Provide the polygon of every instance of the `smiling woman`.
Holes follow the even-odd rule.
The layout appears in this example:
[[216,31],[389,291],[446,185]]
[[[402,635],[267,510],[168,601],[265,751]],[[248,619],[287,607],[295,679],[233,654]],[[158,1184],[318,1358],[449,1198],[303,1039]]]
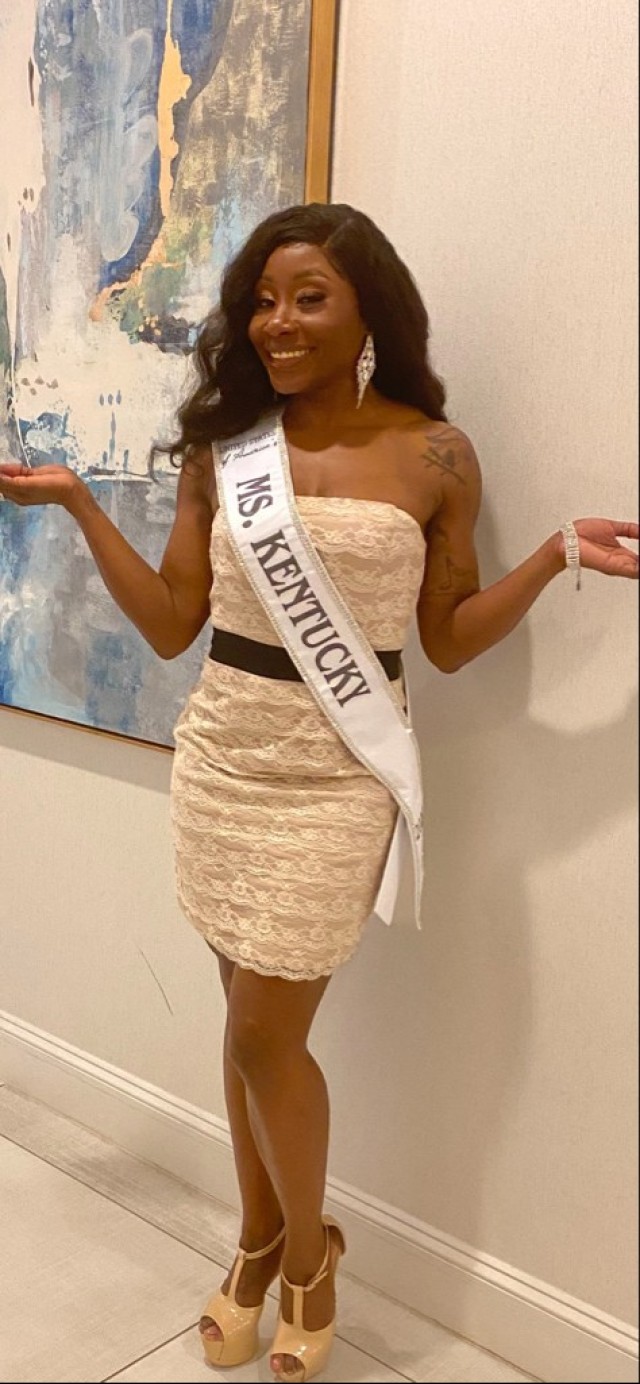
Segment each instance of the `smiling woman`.
[[348,369],[361,350],[368,329],[360,315],[356,293],[350,282],[339,274],[320,247],[293,244],[279,247],[269,258],[256,288],[255,309],[249,328],[249,337],[265,367],[276,392],[288,394],[310,387],[332,387],[338,378],[348,378]]
[[611,576],[637,577],[638,559],[617,538],[638,538],[638,525],[593,517],[568,523],[496,584],[481,591],[474,540],[481,490],[479,465],[469,438],[445,420],[444,389],[428,363],[428,316],[413,280],[389,242],[367,217],[347,206],[309,206],[276,213],[259,226],[224,274],[220,305],[206,320],[197,345],[198,386],[179,412],[180,433],[168,453],[181,463],[174,525],[158,572],[145,562],[117,530],[81,480],[63,467],[0,467],[0,492],[20,506],[59,503],[77,520],[113,599],[159,654],[170,659],[190,645],[211,614],[214,632],[210,653],[175,728],[172,809],[178,894],[185,915],[216,953],[229,1009],[224,1054],[225,1088],[243,1207],[241,1247],[227,1281],[208,1304],[200,1325],[206,1357],[215,1365],[239,1365],[253,1356],[266,1289],[281,1268],[281,1309],[271,1362],[278,1380],[309,1380],[325,1366],[335,1327],[335,1272],[345,1244],[339,1225],[323,1216],[329,1126],[327,1084],[307,1045],[313,1019],[333,971],[356,952],[369,915],[391,919],[403,846],[409,846],[419,915],[422,841],[421,776],[406,700],[401,653],[415,611],[424,653],[442,672],[453,672],[508,635],[556,574],[581,564]]

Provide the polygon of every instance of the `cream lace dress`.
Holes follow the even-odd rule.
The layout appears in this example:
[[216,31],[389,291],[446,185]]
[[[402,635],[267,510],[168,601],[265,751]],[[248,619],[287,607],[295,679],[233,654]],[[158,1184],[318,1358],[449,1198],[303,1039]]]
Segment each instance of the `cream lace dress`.
[[[389,792],[352,756],[303,683],[268,679],[207,660],[175,729],[176,748],[172,777],[172,813],[178,898],[185,916],[213,947],[232,960],[263,975],[302,980],[329,974],[354,953],[375,900],[397,812]],[[386,502],[297,496],[300,516],[336,585],[375,650],[403,648],[423,575],[426,545],[419,525],[409,514]],[[212,625],[270,645],[281,643],[236,558],[221,509],[212,524]],[[391,682],[392,695],[403,705],[403,682]]]

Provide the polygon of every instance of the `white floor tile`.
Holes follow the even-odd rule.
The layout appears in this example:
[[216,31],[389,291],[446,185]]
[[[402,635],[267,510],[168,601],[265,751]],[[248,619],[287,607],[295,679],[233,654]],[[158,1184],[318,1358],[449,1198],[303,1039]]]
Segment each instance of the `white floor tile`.
[[0,1140],[0,1184],[2,1188],[2,1254],[0,1258],[0,1298],[2,1322],[0,1341],[0,1378],[22,1384],[64,1384],[68,1381],[99,1381],[193,1324],[217,1277],[216,1265],[6,1140]]
[[5,1086],[0,1088],[0,1134],[70,1175],[79,1182],[93,1189],[194,1249],[222,1264],[228,1264],[234,1256],[240,1218],[233,1211],[194,1187],[180,1181],[156,1166],[132,1155],[100,1135],[18,1092]]
[[422,1384],[479,1384],[506,1384],[510,1381],[531,1381],[533,1377],[441,1326],[345,1275],[340,1281],[340,1331],[351,1343],[377,1358],[382,1359],[404,1376]]

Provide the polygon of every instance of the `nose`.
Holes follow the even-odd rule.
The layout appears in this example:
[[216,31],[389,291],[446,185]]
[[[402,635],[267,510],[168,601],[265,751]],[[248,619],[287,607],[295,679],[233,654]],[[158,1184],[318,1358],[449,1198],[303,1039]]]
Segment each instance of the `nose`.
[[286,334],[295,329],[290,308],[285,302],[279,304],[275,304],[265,323],[265,332],[269,335],[275,335]]

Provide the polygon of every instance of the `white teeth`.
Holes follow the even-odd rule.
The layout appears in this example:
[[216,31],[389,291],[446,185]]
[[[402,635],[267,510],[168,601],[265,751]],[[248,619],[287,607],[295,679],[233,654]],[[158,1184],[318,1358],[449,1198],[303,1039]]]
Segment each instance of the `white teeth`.
[[307,354],[307,349],[285,352],[277,352],[271,351],[269,354],[273,360],[287,360],[299,358]]

